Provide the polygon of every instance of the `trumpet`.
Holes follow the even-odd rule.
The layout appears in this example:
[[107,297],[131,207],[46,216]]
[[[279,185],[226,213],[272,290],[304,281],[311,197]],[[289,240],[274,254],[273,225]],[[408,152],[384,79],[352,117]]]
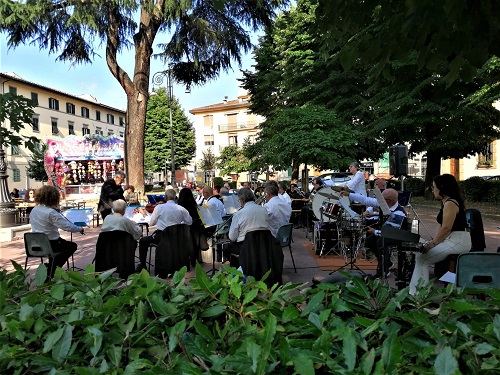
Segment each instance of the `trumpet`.
[[266,195],[265,191],[259,198],[255,200],[255,204],[260,205],[264,202],[265,202]]

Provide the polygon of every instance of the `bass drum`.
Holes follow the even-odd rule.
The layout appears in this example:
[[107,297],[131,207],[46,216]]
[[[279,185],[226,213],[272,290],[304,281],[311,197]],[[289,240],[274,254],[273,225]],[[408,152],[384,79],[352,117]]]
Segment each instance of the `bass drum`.
[[[312,209],[315,216],[317,220],[324,222],[332,222],[336,221],[336,218],[330,218],[325,215],[321,213],[321,208],[325,202],[336,203],[340,197],[340,194],[336,192],[330,187],[324,187],[317,191],[312,198]],[[336,198],[330,198],[321,194],[327,194]]]

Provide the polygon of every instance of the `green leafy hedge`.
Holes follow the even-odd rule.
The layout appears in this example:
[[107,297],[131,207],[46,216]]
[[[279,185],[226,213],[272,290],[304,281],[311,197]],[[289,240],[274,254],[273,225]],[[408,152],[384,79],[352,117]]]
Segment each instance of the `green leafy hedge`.
[[360,278],[352,278],[343,286],[320,284],[317,289],[302,289],[300,285],[292,284],[270,289],[261,281],[250,280],[242,285],[242,275],[234,269],[227,268],[210,279],[198,265],[195,278],[186,286],[184,269],[174,275],[171,282],[152,278],[144,271],[131,277],[126,287],[109,273],[95,274],[91,265],[84,274],[57,269],[54,283],[43,284],[47,272],[43,265],[38,268],[35,281],[30,287],[23,282],[27,274],[15,263],[16,272],[0,274],[0,372],[20,374],[46,373],[57,374],[299,374],[463,374],[490,374],[499,372],[500,338],[499,291],[486,292],[487,300],[470,299],[461,291],[426,286],[416,297],[409,297],[406,289],[399,292],[376,281],[367,285]]
[[412,192],[412,196],[423,196],[424,194],[425,187],[425,183],[424,179],[418,178],[413,178],[409,177],[409,178],[404,179],[404,190]]
[[474,176],[460,182],[460,186],[462,190],[464,197],[467,201],[473,201],[478,202],[485,201],[487,196],[488,186],[488,181],[480,177]]

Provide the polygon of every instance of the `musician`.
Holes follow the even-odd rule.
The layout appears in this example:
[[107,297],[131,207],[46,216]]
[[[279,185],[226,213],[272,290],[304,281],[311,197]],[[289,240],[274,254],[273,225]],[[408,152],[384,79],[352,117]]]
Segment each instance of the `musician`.
[[230,253],[239,254],[240,252],[240,248],[245,238],[246,233],[252,231],[269,229],[269,223],[268,214],[265,208],[262,206],[255,204],[255,197],[252,191],[248,188],[242,188],[237,191],[238,199],[242,207],[241,209],[233,214],[231,225],[229,231],[229,238],[231,241],[230,245],[224,247],[224,259],[230,259]]
[[[118,199],[112,203],[113,214],[109,215],[104,219],[103,224],[101,228],[101,232],[116,231],[124,231],[129,233],[133,236],[135,240],[139,240],[142,234],[142,231],[139,225],[135,223],[131,220],[124,216],[126,211],[127,204],[124,200]],[[147,215],[145,211],[141,207],[143,217]]]
[[433,185],[433,192],[435,198],[441,201],[441,208],[436,219],[439,225],[436,233],[433,239],[425,245],[424,249],[422,254],[416,254],[415,265],[414,271],[409,286],[411,295],[416,293],[416,286],[422,278],[426,284],[429,280],[429,266],[444,259],[451,254],[460,254],[470,251],[471,247],[471,240],[470,233],[466,231],[467,225],[464,202],[460,188],[454,176],[450,174],[444,174],[434,178]]
[[203,190],[205,186],[205,184],[200,182],[196,186],[197,196],[195,197],[196,203],[200,206],[202,205],[205,200],[204,196],[203,195]]
[[[383,274],[383,269],[386,277],[389,276],[391,265],[391,255],[390,250],[391,246],[397,245],[398,241],[380,238],[381,230],[370,226],[366,228],[367,233],[367,237],[365,241],[365,246],[369,248],[376,256],[378,261],[377,271],[374,277],[379,279]],[[394,189],[387,189],[381,194],[389,207],[390,211],[396,215],[406,216],[406,213],[403,207],[398,204],[398,192]],[[376,198],[370,198],[360,194],[350,193],[349,196],[350,201],[358,201],[368,206],[379,208],[379,204]],[[406,221],[402,223],[406,227]],[[346,195],[344,192],[342,195]]]
[[304,227],[310,228],[312,225],[312,220],[314,215],[313,212],[311,204],[311,200],[319,190],[321,190],[324,186],[322,181],[320,177],[315,177],[312,182],[313,186],[313,189],[309,197],[309,204],[305,206],[301,209],[301,222]]
[[49,185],[45,185],[36,191],[35,197],[36,207],[34,207],[30,215],[31,228],[31,232],[38,233],[46,233],[53,251],[57,256],[50,258],[47,267],[49,272],[48,277],[53,278],[56,267],[62,267],[77,249],[77,243],[68,241],[60,237],[59,233],[59,229],[74,233],[79,232],[83,235],[85,230],[82,227],[75,225],[62,215],[59,210],[60,196],[60,192],[56,187]]
[[157,229],[151,236],[144,236],[139,241],[139,256],[140,264],[136,267],[136,272],[140,272],[141,270],[146,268],[146,261],[149,245],[153,243],[158,244],[161,239],[161,232],[167,227],[180,224],[186,224],[190,226],[192,223],[192,219],[188,211],[183,207],[175,203],[176,193],[174,189],[167,189],[165,195],[166,203],[163,204],[159,204],[155,207],[150,219],[150,226],[156,225]]
[[284,187],[283,183],[278,183],[278,197],[286,203],[290,205],[290,206],[292,205],[292,201],[290,197],[287,193]]
[[[373,227],[376,226],[379,221],[379,214],[378,210],[374,210],[374,208],[370,206],[366,210],[363,214],[366,224]],[[378,178],[374,182],[376,187],[378,187],[382,193],[386,188],[387,186],[387,182],[383,179]]]
[[264,206],[268,214],[269,220],[269,229],[275,238],[280,227],[289,223],[291,215],[292,210],[291,205],[282,200],[278,197],[279,193],[277,188],[273,185],[269,184],[265,187],[266,201]]
[[349,166],[349,171],[353,174],[353,178],[348,182],[347,181],[346,187],[352,190],[357,194],[364,195],[362,196],[367,196],[366,187],[366,183],[365,178],[363,174],[360,170],[359,163],[357,162],[352,162]]
[[226,215],[226,213],[224,205],[221,200],[217,199],[219,195],[214,195],[214,189],[208,186],[205,186],[202,191],[203,198],[205,203],[208,208],[213,208],[217,210],[221,216],[221,217],[225,215]]
[[293,183],[290,185],[290,189],[287,192],[291,199],[301,199],[305,198],[305,196],[298,188],[297,184]]

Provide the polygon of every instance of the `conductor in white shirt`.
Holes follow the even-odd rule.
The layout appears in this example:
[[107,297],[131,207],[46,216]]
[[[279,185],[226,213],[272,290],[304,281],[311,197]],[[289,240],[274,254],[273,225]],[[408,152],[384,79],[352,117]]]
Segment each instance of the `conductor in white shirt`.
[[135,240],[139,240],[142,234],[140,226],[124,216],[126,211],[127,203],[121,199],[117,199],[112,204],[113,214],[109,215],[104,219],[102,227],[100,232],[119,231],[124,231],[129,233],[133,236]]
[[290,218],[292,210],[291,205],[282,200],[278,196],[278,189],[273,185],[267,185],[265,188],[266,198],[266,202],[264,206],[268,214],[269,220],[269,229],[275,238],[280,227],[289,223]]

